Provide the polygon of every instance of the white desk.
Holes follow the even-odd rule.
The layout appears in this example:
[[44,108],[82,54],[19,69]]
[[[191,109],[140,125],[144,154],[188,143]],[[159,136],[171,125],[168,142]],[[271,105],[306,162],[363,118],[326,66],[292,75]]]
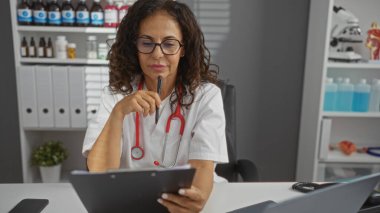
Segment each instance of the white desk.
[[[211,195],[208,202],[205,207],[203,212],[208,213],[217,213],[229,211],[268,200],[272,200],[277,202],[297,196],[301,196],[302,194],[291,190],[290,187],[293,183],[271,183],[225,183],[215,184]],[[25,198],[42,198],[49,199],[49,203],[43,212],[65,213],[70,212],[81,213],[86,211],[75,191],[69,183],[59,183],[57,184],[0,184],[0,212],[7,212],[11,209],[21,200]]]

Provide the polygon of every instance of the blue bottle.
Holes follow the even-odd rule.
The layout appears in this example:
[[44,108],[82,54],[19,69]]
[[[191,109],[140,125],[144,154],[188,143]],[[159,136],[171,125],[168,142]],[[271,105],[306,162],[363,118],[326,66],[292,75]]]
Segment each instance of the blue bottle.
[[368,112],[369,105],[369,101],[371,89],[371,86],[367,84],[367,83],[366,79],[361,79],[360,81],[355,87],[353,102],[352,111],[357,112]]
[[334,83],[332,78],[327,78],[326,80],[324,96],[324,101],[323,110],[326,111],[333,111],[335,110],[337,91],[338,87],[337,84]]
[[346,112],[350,112],[352,110],[353,94],[354,90],[354,86],[350,83],[350,79],[349,78],[345,78],[343,82],[340,84],[338,86],[337,98],[336,103],[336,111]]

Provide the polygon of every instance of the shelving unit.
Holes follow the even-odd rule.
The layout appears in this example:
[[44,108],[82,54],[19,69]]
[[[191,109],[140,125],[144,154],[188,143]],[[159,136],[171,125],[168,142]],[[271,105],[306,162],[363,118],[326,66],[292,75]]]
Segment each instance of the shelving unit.
[[[99,100],[98,97],[94,97],[94,93],[101,91],[101,88],[107,80],[106,76],[102,76],[102,72],[107,73],[108,60],[85,59],[86,53],[86,40],[88,35],[96,35],[98,43],[106,41],[108,35],[115,35],[117,29],[113,28],[93,27],[66,27],[62,26],[58,27],[46,26],[18,26],[16,10],[18,2],[22,0],[9,0],[10,4],[15,61],[17,90],[20,124],[20,140],[22,160],[22,167],[23,181],[26,183],[41,182],[41,178],[37,167],[31,165],[30,159],[32,150],[37,146],[48,140],[60,140],[68,150],[69,158],[62,164],[61,182],[67,182],[67,178],[70,171],[76,169],[86,169],[85,160],[81,153],[83,140],[85,135],[87,119],[94,114],[96,107],[94,103]],[[25,125],[25,111],[23,107],[24,100],[21,96],[25,90],[25,78],[29,82],[36,81],[37,76],[26,71],[21,71],[21,67],[34,67],[39,68],[44,67],[52,70],[51,76],[41,76],[47,81],[54,79],[52,78],[54,68],[61,69],[67,69],[68,77],[72,68],[74,78],[62,78],[62,82],[67,81],[70,90],[70,86],[82,84],[84,88],[82,102],[85,103],[80,113],[84,114],[84,125],[73,126],[73,120],[70,116],[70,126],[58,127],[55,122],[61,118],[54,118],[55,126],[31,126]],[[39,37],[51,38],[53,45],[55,40],[58,35],[65,35],[68,41],[77,44],[77,59],[37,58],[22,58],[20,55],[20,40],[25,36],[29,44],[30,38],[34,37],[37,47]],[[96,82],[88,82],[88,76],[87,71],[95,77]],[[90,98],[87,96],[88,88],[95,88]],[[69,92],[69,98],[78,101],[76,96]],[[53,91],[45,91],[43,95],[51,95]],[[82,74],[83,79],[76,79],[75,75],[81,76]],[[80,112],[70,111],[70,115]],[[31,92],[35,92],[36,88],[31,88]],[[106,0],[102,0],[102,4],[106,4]],[[73,0],[74,4],[78,1]],[[57,92],[64,92],[59,90]]]
[[[369,83],[372,78],[380,79],[380,61],[372,61],[356,63],[340,63],[327,61],[330,44],[330,31],[333,26],[332,21],[333,5],[340,6],[352,12],[359,20],[359,24],[363,34],[364,43],[366,38],[366,33],[374,20],[380,23],[380,16],[377,11],[380,7],[380,2],[375,0],[364,0],[359,2],[354,0],[311,0],[307,46],[302,109],[298,153],[297,172],[296,177],[297,181],[331,181],[342,178],[351,178],[380,171],[380,158],[361,153],[357,153],[347,156],[336,150],[332,151],[328,148],[330,144],[336,144],[344,140],[352,141],[359,147],[380,146],[380,112],[367,112],[363,113],[353,112],[323,112],[325,79],[328,78],[349,77],[353,83],[357,83],[361,78],[365,78]],[[369,51],[363,44],[354,46],[355,51],[362,55],[365,60],[369,60]]]

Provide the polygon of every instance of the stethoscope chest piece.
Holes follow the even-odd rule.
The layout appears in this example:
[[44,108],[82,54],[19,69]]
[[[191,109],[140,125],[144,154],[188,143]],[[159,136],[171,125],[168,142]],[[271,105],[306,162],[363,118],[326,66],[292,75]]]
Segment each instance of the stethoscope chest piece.
[[144,154],[144,150],[139,146],[136,146],[132,147],[131,151],[132,159],[135,160],[139,160],[143,158]]

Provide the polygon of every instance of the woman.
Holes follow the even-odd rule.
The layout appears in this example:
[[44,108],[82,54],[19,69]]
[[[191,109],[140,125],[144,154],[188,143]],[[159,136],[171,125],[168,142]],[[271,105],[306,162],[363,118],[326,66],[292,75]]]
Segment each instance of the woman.
[[[180,190],[178,195],[170,194],[164,194],[157,200],[171,212],[199,212],[205,204],[212,190],[215,164],[219,162],[228,162],[228,157],[226,148],[224,111],[220,90],[215,84],[217,80],[215,71],[209,70],[209,52],[205,46],[203,35],[192,12],[186,5],[170,0],[139,0],[131,7],[119,26],[115,42],[112,46],[109,56],[110,62],[110,87],[104,91],[97,117],[90,122],[83,145],[83,153],[87,158],[87,164],[90,171],[103,171],[122,167],[133,168],[145,168],[158,166],[167,167],[189,164],[197,170],[191,188]],[[184,118],[182,122],[178,119],[169,119],[170,114]],[[161,87],[160,94],[156,93],[159,79]],[[170,120],[169,133],[165,128]],[[156,125],[156,115],[158,111],[158,120]]]

